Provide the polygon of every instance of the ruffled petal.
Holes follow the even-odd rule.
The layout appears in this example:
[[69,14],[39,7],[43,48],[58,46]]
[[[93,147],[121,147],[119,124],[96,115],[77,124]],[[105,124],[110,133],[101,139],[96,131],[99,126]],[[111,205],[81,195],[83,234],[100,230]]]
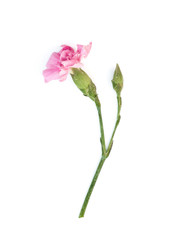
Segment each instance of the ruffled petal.
[[47,69],[48,68],[56,67],[60,62],[60,54],[55,52],[53,52],[48,61],[46,65]]
[[68,73],[59,78],[60,83],[61,82],[66,80]]
[[90,51],[92,46],[92,42],[89,43],[89,44],[85,46],[83,45],[77,45],[77,54],[81,55],[80,56],[80,59],[82,57],[86,58],[88,55]]
[[75,68],[79,68],[83,67],[83,64],[79,62],[77,62],[71,67]]
[[64,66],[65,67],[70,67],[75,65],[77,61],[74,59],[70,60],[62,61],[62,63]]
[[64,51],[60,52],[60,61],[62,62],[63,61],[72,60],[72,59],[74,56],[74,52],[72,52],[68,50],[62,50]]
[[43,71],[43,74],[45,82],[50,82],[48,81],[59,79],[60,77],[59,71],[60,73],[59,69],[55,68],[51,69],[47,69]]
[[61,52],[65,50],[68,50],[72,52],[75,52],[73,48],[67,45],[61,45],[62,49],[59,51]]

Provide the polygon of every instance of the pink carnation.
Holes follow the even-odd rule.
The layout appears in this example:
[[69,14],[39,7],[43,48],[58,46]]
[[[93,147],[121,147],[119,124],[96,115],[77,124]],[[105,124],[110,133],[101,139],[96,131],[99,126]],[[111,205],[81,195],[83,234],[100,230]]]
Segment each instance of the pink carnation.
[[63,48],[57,53],[55,51],[50,57],[46,65],[47,69],[46,68],[43,72],[43,74],[45,81],[45,82],[49,82],[49,81],[57,79],[57,80],[62,81],[66,80],[67,76],[71,69],[72,68],[78,68],[82,67],[81,59],[84,57],[85,58],[87,57],[90,51],[92,44],[90,41],[89,45],[86,46],[82,45],[77,45],[77,47],[76,52],[72,47],[65,45],[60,46]]

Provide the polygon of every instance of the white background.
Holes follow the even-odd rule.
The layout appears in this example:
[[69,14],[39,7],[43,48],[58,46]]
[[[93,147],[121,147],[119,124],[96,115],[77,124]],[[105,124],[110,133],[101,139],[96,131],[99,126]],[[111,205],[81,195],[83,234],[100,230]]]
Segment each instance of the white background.
[[[169,99],[169,9],[167,0],[153,1],[148,0],[88,1],[73,0],[69,1],[46,0],[12,1],[1,1],[0,14],[1,35],[0,40],[0,240],[52,240],[56,239],[63,240],[71,239],[80,240],[104,239],[123,240],[169,240],[169,155],[168,151],[169,121],[168,107]],[[85,218],[78,220],[78,215],[87,190],[101,155],[99,138],[100,134],[97,113],[93,102],[84,96],[75,86],[70,76],[62,83],[54,80],[45,85],[42,72],[51,53],[58,50],[60,44],[88,44],[91,40],[93,44],[90,54],[84,61],[84,70],[90,75],[97,87],[97,91],[102,104],[103,119],[105,127],[106,143],[108,143],[115,122],[116,110],[116,96],[111,85],[111,81],[116,63],[120,65],[124,78],[124,88],[122,92],[122,104],[121,121],[116,133],[113,149],[103,168],[93,193],[86,212]]]

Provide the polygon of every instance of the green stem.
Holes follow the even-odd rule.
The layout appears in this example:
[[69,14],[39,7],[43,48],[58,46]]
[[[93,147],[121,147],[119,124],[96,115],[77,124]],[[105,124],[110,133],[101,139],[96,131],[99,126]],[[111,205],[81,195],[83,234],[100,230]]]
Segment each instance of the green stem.
[[98,113],[99,118],[100,130],[101,138],[100,138],[102,150],[102,157],[96,170],[95,174],[93,178],[90,186],[87,193],[81,209],[79,216],[79,218],[84,217],[85,211],[87,207],[89,200],[93,190],[98,177],[103,165],[106,158],[106,150],[105,141],[104,130],[102,117],[101,110],[101,105],[99,100],[97,96],[96,95],[95,102]]
[[100,140],[102,149],[102,155],[105,155],[106,153],[105,139],[104,132],[103,122],[102,118],[101,109],[101,105],[98,99],[97,101],[95,101],[98,113],[99,118],[100,130],[101,136]]
[[88,203],[93,190],[96,183],[96,182],[101,170],[106,158],[107,157],[103,156],[102,157],[97,168],[94,176],[91,183],[88,191],[82,206],[79,216],[79,218],[84,217],[84,216]]
[[118,125],[120,121],[121,115],[120,117],[120,112],[122,103],[121,100],[121,96],[119,95],[117,95],[117,101],[118,105],[117,116],[115,126],[110,140],[106,153],[107,153],[107,157],[108,157],[112,148],[113,143],[113,139]]

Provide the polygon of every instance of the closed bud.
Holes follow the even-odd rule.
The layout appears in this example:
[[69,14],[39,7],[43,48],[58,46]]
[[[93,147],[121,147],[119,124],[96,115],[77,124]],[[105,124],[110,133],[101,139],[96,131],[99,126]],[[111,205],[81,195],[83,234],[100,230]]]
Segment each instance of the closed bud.
[[118,64],[116,64],[116,68],[114,72],[114,75],[112,81],[113,87],[117,94],[118,95],[120,95],[121,91],[123,87],[123,77],[120,69]]
[[90,78],[82,69],[78,68],[72,68],[70,73],[73,80],[77,87],[82,91],[84,95],[89,97],[94,101],[96,101],[97,97],[96,87]]

